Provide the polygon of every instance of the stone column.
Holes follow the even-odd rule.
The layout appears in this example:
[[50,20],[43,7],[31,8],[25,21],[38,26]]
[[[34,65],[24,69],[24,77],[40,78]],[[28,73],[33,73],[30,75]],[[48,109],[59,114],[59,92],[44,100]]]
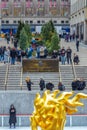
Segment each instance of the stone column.
[[87,21],[84,21],[84,43],[87,44]]

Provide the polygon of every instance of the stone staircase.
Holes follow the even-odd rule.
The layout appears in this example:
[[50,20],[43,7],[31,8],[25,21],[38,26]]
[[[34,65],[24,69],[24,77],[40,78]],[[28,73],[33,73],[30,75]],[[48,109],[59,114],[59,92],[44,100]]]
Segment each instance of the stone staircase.
[[58,89],[57,86],[58,86],[59,78],[59,73],[57,72],[31,72],[27,73],[24,73],[23,75],[23,79],[22,88],[23,90],[27,90],[27,88],[25,80],[25,79],[28,75],[33,83],[32,88],[32,90],[38,90],[39,91],[40,90],[39,86],[39,82],[41,77],[45,80],[45,84],[46,83],[50,81],[54,84],[55,88],[53,89]]
[[76,77],[79,78],[83,78],[86,82],[86,87],[87,85],[87,66],[76,66],[75,64],[74,68],[75,66]]
[[71,89],[71,84],[74,78],[73,69],[72,71],[72,66],[70,65],[60,65],[60,71],[62,83],[65,85],[66,90],[71,90],[72,88]]
[[4,66],[0,66],[0,90],[5,90],[5,79],[6,73],[7,65],[2,65]]
[[13,66],[15,65],[9,65],[8,70],[7,83],[7,90],[21,90],[20,84],[21,76],[21,67],[22,66],[18,65]]

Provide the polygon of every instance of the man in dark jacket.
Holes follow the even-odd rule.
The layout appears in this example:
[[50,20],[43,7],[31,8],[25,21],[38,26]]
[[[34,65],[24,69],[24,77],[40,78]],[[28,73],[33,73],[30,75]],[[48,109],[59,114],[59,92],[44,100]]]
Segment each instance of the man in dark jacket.
[[46,89],[52,91],[54,87],[54,84],[50,82],[49,81],[46,85]]
[[16,52],[15,48],[11,49],[10,51],[11,63],[13,65],[15,65],[16,53]]
[[77,90],[77,86],[76,81],[77,80],[72,81],[71,87],[72,85],[72,90]]
[[66,51],[67,61],[68,65],[70,63],[72,63],[71,54],[72,56],[72,51],[70,47],[69,46],[67,50]]
[[40,84],[40,89],[42,92],[45,87],[45,82],[41,77],[40,81],[39,86]]
[[86,88],[86,82],[82,79],[84,78],[80,78],[79,85],[77,88],[77,90],[84,90],[85,86]]

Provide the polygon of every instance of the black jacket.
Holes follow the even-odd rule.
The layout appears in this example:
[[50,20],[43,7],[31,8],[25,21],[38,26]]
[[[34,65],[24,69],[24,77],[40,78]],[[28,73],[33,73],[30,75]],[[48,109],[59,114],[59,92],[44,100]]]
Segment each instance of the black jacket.
[[9,121],[10,124],[15,123],[16,123],[16,109],[14,108],[10,108],[9,113],[10,114]]

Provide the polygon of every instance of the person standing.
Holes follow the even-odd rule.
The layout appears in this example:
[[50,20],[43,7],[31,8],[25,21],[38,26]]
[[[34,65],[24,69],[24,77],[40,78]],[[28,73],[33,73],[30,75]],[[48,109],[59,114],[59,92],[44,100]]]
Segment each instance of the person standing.
[[15,48],[12,48],[10,51],[11,63],[11,65],[15,65],[16,56],[17,54]]
[[66,57],[66,51],[64,47],[61,49],[61,62],[64,66],[65,65]]
[[17,121],[16,120],[16,110],[13,104],[10,106],[9,115],[10,115],[9,120],[9,124],[11,129],[13,123],[14,127],[15,129],[15,125]]
[[76,42],[76,48],[78,52],[79,50],[79,37]]
[[68,47],[68,49],[66,51],[67,63],[67,64],[71,63],[70,64],[72,63],[71,54],[72,56],[72,51],[70,47]]
[[45,80],[44,82],[43,78],[41,78],[39,83],[40,89],[42,92],[45,87]]
[[31,91],[31,85],[33,84],[30,79],[30,77],[28,77],[24,80],[26,81],[28,90]]

